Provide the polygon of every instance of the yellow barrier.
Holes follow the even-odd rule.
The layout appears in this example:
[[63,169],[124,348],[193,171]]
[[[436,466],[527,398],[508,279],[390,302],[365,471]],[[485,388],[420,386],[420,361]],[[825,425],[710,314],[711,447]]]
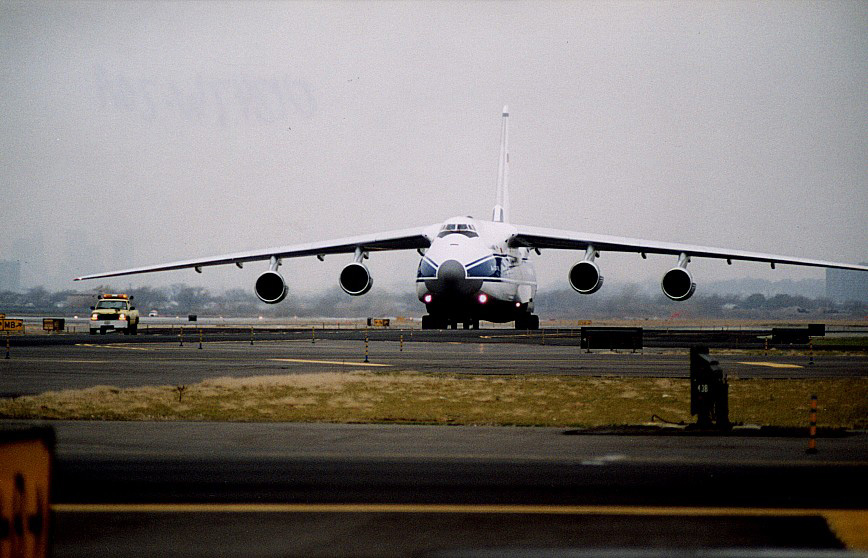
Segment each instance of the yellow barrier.
[[48,428],[34,428],[23,430],[0,431],[0,556],[45,557],[48,552],[50,508],[50,481],[54,443],[53,429]]

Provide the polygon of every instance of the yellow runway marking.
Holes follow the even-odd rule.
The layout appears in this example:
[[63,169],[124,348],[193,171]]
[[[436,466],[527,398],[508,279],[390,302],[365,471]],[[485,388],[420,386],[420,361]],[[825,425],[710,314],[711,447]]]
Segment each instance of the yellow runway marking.
[[268,360],[280,362],[305,363],[335,365],[349,366],[372,367],[388,367],[392,366],[388,364],[356,362],[340,361],[314,360],[304,359],[296,359],[278,358]]
[[131,350],[146,351],[150,351],[157,350],[152,348],[131,346],[127,345],[113,344],[99,344],[79,343],[75,346],[86,347],[100,348],[119,349]]
[[737,364],[747,365],[754,366],[761,366],[774,368],[789,369],[794,369],[805,368],[800,365],[782,363],[766,362],[737,362]]
[[485,505],[394,504],[156,504],[56,504],[51,507],[53,511],[59,513],[360,513],[506,514],[595,515],[649,516],[716,517],[823,517],[833,532],[851,549],[868,549],[868,510],[842,510],[763,508],[666,507],[628,506]]

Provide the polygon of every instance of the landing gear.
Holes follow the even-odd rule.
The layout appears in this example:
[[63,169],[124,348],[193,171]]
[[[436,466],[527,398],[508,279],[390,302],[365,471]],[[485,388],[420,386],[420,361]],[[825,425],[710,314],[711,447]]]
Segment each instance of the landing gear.
[[515,330],[539,330],[539,316],[531,314],[525,314],[527,315],[522,315],[516,318],[515,323]]

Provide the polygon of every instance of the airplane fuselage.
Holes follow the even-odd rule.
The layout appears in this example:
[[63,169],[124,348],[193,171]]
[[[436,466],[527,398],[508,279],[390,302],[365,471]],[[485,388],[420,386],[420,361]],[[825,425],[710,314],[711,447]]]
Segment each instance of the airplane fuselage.
[[416,288],[419,299],[424,303],[434,323],[442,327],[459,323],[477,325],[479,320],[507,322],[531,315],[537,287],[534,269],[527,248],[509,248],[508,240],[516,231],[510,224],[487,221],[479,221],[467,216],[448,219],[432,235],[431,245],[425,252],[417,268]]

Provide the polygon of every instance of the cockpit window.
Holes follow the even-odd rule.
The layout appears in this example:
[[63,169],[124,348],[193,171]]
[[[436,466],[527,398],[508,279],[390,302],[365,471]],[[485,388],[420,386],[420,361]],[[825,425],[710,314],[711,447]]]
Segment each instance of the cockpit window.
[[470,238],[479,237],[474,226],[470,224],[457,223],[444,224],[437,238],[440,238],[450,234],[460,234]]

